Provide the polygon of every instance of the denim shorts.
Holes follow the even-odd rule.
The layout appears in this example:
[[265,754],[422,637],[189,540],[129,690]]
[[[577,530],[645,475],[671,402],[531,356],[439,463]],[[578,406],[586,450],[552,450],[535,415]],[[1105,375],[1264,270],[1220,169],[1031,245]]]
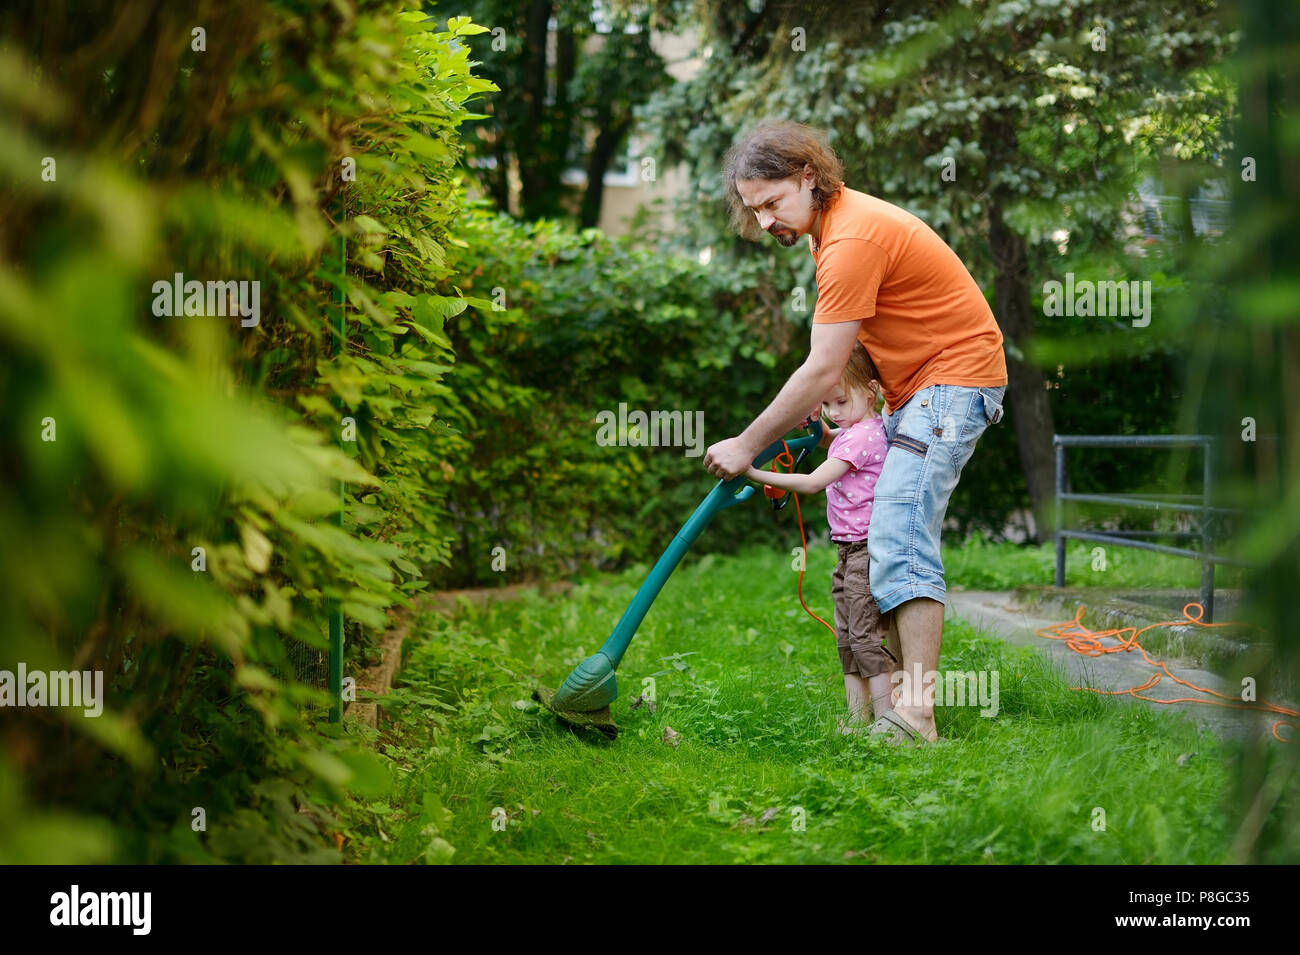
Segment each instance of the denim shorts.
[[935,384],[920,390],[901,407],[882,417],[890,447],[877,483],[869,532],[869,587],[882,614],[909,600],[924,596],[945,603],[946,588],[940,552],[940,533],[951,494],[984,429],[1002,419],[1005,386],[981,387]]

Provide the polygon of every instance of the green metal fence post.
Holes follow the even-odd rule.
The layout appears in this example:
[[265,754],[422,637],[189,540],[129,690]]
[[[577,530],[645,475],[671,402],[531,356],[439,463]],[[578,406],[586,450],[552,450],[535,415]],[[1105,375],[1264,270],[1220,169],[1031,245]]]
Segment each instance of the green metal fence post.
[[[329,690],[332,701],[329,720],[333,723],[341,722],[342,716],[342,666],[343,644],[343,614],[340,600],[334,600],[330,613],[329,624],[330,641],[328,671]],[[336,298],[335,357],[343,355],[345,340],[345,308],[342,285],[337,285]],[[346,272],[346,239],[340,234],[339,241],[339,276],[344,276]],[[339,480],[339,509],[336,520],[341,529],[344,524],[344,507],[345,495],[344,482]],[[339,440],[342,445],[341,423],[340,424]],[[336,400],[336,405],[341,410],[341,403]]]

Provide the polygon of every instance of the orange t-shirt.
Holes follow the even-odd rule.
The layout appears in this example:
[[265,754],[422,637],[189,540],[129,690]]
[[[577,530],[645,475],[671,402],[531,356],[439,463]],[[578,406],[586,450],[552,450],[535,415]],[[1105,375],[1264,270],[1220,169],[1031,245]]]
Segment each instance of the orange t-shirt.
[[816,265],[817,298],[813,323],[861,322],[858,336],[878,369],[889,408],[896,411],[918,391],[930,385],[1002,386],[1008,383],[1002,335],[987,301],[960,258],[923,220],[897,206],[846,186],[821,213],[820,244],[809,235],[809,247]]

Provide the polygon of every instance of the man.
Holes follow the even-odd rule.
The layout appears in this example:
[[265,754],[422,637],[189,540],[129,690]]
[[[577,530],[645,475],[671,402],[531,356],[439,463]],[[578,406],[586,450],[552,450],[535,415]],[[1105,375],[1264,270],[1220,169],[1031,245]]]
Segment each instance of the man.
[[898,741],[936,741],[933,707],[921,697],[921,682],[938,669],[946,589],[939,549],[943,517],[961,471],[986,427],[1000,420],[1007,377],[1002,335],[984,296],[959,258],[924,221],[898,207],[845,186],[841,164],[818,130],[793,122],[768,120],[749,132],[728,151],[723,167],[733,228],[744,237],[757,239],[763,230],[788,248],[806,233],[816,266],[817,297],[809,356],[763,413],[741,435],[713,444],[704,456],[704,467],[723,480],[744,473],[764,447],[804,420],[840,378],[856,341],[860,339],[878,368],[885,391],[884,427],[891,444],[877,484],[868,544],[870,588],[882,613],[893,611],[908,683],[913,689],[870,730]]

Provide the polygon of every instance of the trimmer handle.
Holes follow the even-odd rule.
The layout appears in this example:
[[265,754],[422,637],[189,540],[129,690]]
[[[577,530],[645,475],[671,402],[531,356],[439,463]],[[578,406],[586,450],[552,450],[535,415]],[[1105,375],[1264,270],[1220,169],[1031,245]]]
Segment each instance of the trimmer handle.
[[[765,492],[769,498],[769,502],[773,511],[778,511],[784,508],[790,501],[792,494],[788,491],[783,492],[776,496],[771,493],[772,489],[765,485]],[[805,447],[799,451],[798,457],[794,459],[789,473],[799,473],[803,463],[809,454],[809,449]]]
[[[799,455],[798,459],[801,463],[804,457],[820,444],[823,434],[823,427],[820,419],[813,419],[806,428],[808,434],[804,437],[775,441],[762,451],[753,461],[753,468],[760,469],[788,448]],[[733,506],[746,500],[755,492],[744,473],[728,481],[719,483],[726,489],[727,496],[718,509]]]
[[820,444],[823,434],[823,427],[820,417],[812,420],[806,428],[808,434],[804,437],[791,440],[778,440],[774,442],[765,449],[754,459],[753,466],[760,469],[779,454],[784,452],[787,446],[792,452],[800,453],[800,460]]
[[[716,513],[746,500],[754,494],[755,489],[743,473],[727,481],[720,480],[690,516],[651,570],[611,634],[595,656],[588,659],[588,675],[608,673],[611,685],[604,697],[592,697],[596,703],[613,701],[617,693],[612,677],[641,621],[673,570]],[[753,466],[759,469],[788,447],[795,452],[812,451],[821,441],[823,430],[820,420],[813,420],[808,428],[809,435],[784,442],[774,442],[754,459]],[[567,708],[573,693],[562,696],[558,691],[554,701]],[[593,682],[575,671],[572,675],[578,685],[589,686]],[[573,689],[567,679],[565,686]]]

